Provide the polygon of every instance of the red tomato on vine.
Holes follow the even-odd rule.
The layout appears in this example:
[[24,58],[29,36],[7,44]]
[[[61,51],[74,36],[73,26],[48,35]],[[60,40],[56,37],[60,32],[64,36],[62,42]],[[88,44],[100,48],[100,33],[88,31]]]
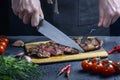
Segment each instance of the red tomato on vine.
[[93,63],[91,61],[87,60],[83,60],[81,64],[82,67],[84,71],[91,71]]
[[5,36],[0,36],[0,40],[3,40],[6,44],[7,46],[9,42],[9,39]]
[[113,62],[114,66],[113,64],[115,71],[115,72],[120,74],[120,63],[118,62]]
[[108,63],[109,64],[104,65],[104,67],[102,71],[102,73],[104,76],[108,76],[112,75],[115,71],[115,69],[113,65]]
[[5,49],[3,45],[0,45],[0,55],[2,55],[4,53]]
[[2,45],[6,50],[7,45],[3,40],[1,41],[0,39],[0,45]]
[[92,71],[95,73],[101,73],[102,70],[103,72],[104,67],[103,63],[100,61],[97,62],[92,65]]

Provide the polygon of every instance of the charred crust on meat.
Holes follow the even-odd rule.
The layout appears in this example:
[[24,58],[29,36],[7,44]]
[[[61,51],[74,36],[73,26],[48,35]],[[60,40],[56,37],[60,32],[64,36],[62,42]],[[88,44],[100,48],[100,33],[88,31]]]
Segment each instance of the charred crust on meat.
[[[80,53],[78,50],[70,47],[61,45],[52,41],[50,41],[46,43],[41,43],[35,46],[28,49],[29,56],[31,56],[35,55],[39,58],[47,58],[52,56],[56,56],[66,54],[70,53],[68,54],[76,54]],[[82,48],[83,48],[83,49],[85,52],[92,51],[99,49],[102,47],[103,41],[97,38],[87,38],[86,42],[84,43],[86,44],[81,44],[81,38],[73,38],[74,41]]]
[[97,38],[88,38],[85,43],[86,44],[80,44],[80,45],[85,51],[86,52],[96,50],[101,48],[103,43],[102,40],[101,40]]

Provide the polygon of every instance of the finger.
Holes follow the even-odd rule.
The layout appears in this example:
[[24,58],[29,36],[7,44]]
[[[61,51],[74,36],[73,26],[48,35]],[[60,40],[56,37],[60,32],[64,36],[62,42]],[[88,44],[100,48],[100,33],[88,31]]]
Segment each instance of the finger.
[[112,24],[117,21],[117,20],[120,16],[119,12],[120,11],[116,12],[116,14],[113,18],[111,24]]
[[16,16],[20,13],[15,10],[13,10],[13,12]]
[[26,13],[23,17],[23,20],[24,24],[29,24],[31,19],[31,14]]
[[108,28],[110,25],[113,17],[109,15],[106,14],[106,15],[103,22],[103,27]]
[[44,19],[44,15],[42,9],[40,9],[40,16],[43,20]]
[[[109,19],[111,18],[108,19],[107,17],[105,17],[103,22],[103,27],[107,28],[109,24],[109,22],[110,20]],[[109,20],[109,21],[108,21]]]
[[19,15],[17,16],[21,19],[23,19],[23,17],[25,13],[25,10],[21,7],[23,6],[19,7],[18,12],[19,10]]
[[99,21],[98,26],[101,27],[102,27],[104,19],[104,12],[103,8],[99,5]]
[[13,12],[17,17],[19,14],[19,8],[17,7],[18,8],[13,8]]
[[13,12],[17,17],[18,13],[17,10],[18,6],[17,8],[18,2],[17,4],[16,0],[12,0],[11,3],[12,1],[12,8]]
[[103,24],[103,20],[104,20],[102,16],[101,18],[100,16],[98,25],[100,28]]
[[31,20],[31,24],[33,27],[37,27],[39,23],[39,17],[40,17],[38,12],[33,14],[32,15]]
[[112,21],[111,24],[115,23],[119,17],[120,16],[115,16]]
[[23,19],[25,12],[23,11],[24,12],[19,12],[19,15],[18,15],[20,19]]

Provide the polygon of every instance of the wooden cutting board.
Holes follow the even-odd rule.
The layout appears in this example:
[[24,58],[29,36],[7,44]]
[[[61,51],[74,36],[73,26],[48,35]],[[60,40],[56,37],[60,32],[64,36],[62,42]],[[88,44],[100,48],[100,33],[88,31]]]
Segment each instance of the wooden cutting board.
[[[102,48],[101,49],[93,51],[86,52],[77,54],[71,54],[67,55],[66,53],[66,55],[54,56],[47,58],[42,58],[30,57],[32,58],[32,62],[35,63],[41,63],[39,64],[46,63],[60,62],[67,61],[73,61],[85,59],[89,58],[98,57],[107,57],[108,55],[108,53],[104,50],[106,49]],[[25,46],[26,52],[28,52],[28,49],[34,46],[35,46],[40,43],[45,43],[49,41],[43,41],[41,42],[36,42],[26,43]]]

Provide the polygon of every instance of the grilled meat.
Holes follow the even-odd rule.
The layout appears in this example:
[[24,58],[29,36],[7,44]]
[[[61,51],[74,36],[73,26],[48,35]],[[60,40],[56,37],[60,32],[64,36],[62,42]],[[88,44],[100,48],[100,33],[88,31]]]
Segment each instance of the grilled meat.
[[[41,43],[34,47],[30,48],[29,47],[29,52],[30,54],[28,55],[36,55],[41,58],[44,58],[52,56],[62,55],[63,53],[67,53],[76,54],[80,52],[76,49],[69,47],[58,44],[52,41],[50,41],[46,43]],[[102,44],[102,40],[95,38],[88,38],[85,43],[86,44],[81,44],[81,38],[73,38],[74,41],[86,51],[90,51],[95,50],[101,48]]]

